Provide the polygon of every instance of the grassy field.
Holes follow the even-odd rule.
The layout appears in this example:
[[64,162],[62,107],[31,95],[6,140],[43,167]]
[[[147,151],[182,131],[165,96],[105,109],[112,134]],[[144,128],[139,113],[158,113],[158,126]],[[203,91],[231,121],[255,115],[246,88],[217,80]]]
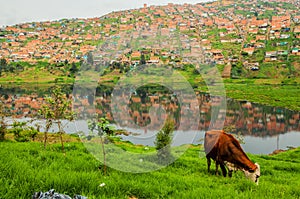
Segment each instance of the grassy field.
[[276,80],[249,80],[243,79],[241,80],[225,80],[226,95],[231,98],[239,100],[245,100],[261,104],[269,105],[278,107],[282,107],[293,110],[300,110],[300,100],[299,96],[300,88],[300,83],[284,83],[284,81]]
[[[0,142],[0,198],[6,199],[15,198],[30,198],[33,193],[39,191],[47,191],[53,188],[58,192],[72,196],[75,194],[85,195],[89,198],[123,198],[125,199],[132,198],[219,198],[300,198],[300,148],[288,151],[274,156],[262,155],[253,155],[249,154],[250,159],[261,164],[261,173],[260,184],[257,186],[252,182],[246,179],[241,172],[234,173],[232,179],[214,175],[207,172],[206,160],[203,156],[198,154],[203,154],[201,146],[189,146],[189,149],[178,159],[170,165],[160,170],[147,173],[136,174],[123,172],[109,168],[108,175],[104,176],[102,172],[99,168],[100,163],[89,152],[81,142],[70,142],[66,144],[66,156],[61,152],[59,144],[52,144],[45,150],[40,142],[22,143],[7,142]],[[138,150],[139,146],[135,146],[128,144],[122,146],[122,150]],[[145,160],[142,164],[148,164]]]
[[26,68],[26,70],[20,72],[12,73],[3,73],[0,79],[0,84],[13,83],[21,84],[24,83],[34,83],[43,84],[59,82],[70,83],[74,82],[74,78],[63,75],[62,71],[57,70],[53,70],[53,72],[49,72],[49,71],[43,68],[35,68],[31,67],[33,68]]

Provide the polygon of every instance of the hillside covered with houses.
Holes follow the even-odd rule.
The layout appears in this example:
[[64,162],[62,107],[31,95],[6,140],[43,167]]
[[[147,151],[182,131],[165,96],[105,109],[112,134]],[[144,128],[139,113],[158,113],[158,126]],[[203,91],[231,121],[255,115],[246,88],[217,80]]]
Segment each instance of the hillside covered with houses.
[[300,0],[279,0],[265,1],[259,0],[233,1],[223,0],[192,5],[188,4],[179,5],[170,3],[164,6],[155,6],[145,4],[143,8],[113,12],[101,17],[85,19],[63,19],[56,21],[33,22],[4,27],[0,29],[0,47],[1,71],[12,71],[17,70],[16,63],[20,65],[29,64],[34,65],[45,64],[49,67],[60,67],[66,64],[75,63],[79,64],[88,59],[87,52],[94,51],[106,41],[126,35],[130,35],[134,38],[146,38],[158,32],[164,39],[178,31],[189,39],[183,39],[180,52],[174,50],[171,42],[163,42],[158,45],[152,45],[140,43],[136,49],[127,48],[123,54],[117,54],[112,59],[123,67],[133,66],[141,62],[157,64],[161,63],[177,66],[186,63],[181,54],[192,56],[201,49],[216,65],[221,72],[223,77],[229,78],[246,77],[265,78],[298,77],[300,69]]

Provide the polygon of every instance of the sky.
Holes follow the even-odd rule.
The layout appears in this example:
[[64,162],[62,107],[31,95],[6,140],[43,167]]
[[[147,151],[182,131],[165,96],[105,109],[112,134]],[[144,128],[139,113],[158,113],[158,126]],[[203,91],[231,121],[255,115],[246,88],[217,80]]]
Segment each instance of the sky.
[[37,21],[41,21],[54,20],[65,18],[82,18],[99,17],[113,11],[124,10],[143,7],[145,2],[148,6],[153,5],[165,5],[168,3],[180,4],[187,3],[194,4],[207,1],[209,0],[8,0],[0,0],[0,27],[8,25],[12,25],[20,23]]

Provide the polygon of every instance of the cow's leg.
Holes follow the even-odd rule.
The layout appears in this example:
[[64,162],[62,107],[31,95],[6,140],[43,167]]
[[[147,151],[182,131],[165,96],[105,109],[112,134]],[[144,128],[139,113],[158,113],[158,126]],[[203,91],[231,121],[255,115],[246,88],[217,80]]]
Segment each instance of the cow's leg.
[[216,171],[215,172],[218,177],[218,169],[219,163],[216,159],[215,163],[216,165]]
[[233,170],[228,169],[228,176],[231,177],[232,177],[232,174]]
[[226,177],[227,173],[227,171],[223,162],[219,164],[221,165],[220,166],[222,171],[223,176]]
[[210,173],[210,169],[211,161],[209,157],[205,157],[207,158],[208,172],[209,173]]

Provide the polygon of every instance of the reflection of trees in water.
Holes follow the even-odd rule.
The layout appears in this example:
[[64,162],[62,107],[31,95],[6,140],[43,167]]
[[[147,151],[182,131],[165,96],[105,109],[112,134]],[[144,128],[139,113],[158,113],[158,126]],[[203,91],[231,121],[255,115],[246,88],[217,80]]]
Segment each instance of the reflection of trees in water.
[[[300,129],[299,122],[299,112],[289,110],[277,107],[272,107],[253,103],[247,102],[238,102],[234,100],[229,100],[227,106],[227,117],[236,116],[235,120],[231,123],[235,123],[237,132],[241,132],[243,135],[262,136],[271,136],[276,135],[281,133],[285,133],[292,130],[299,131]],[[295,122],[290,122],[294,118],[298,118]]]
[[[42,104],[45,96],[49,96],[51,92],[55,85],[50,84],[46,86],[40,87],[37,89],[35,85],[28,83],[29,84],[23,83],[22,85],[18,86],[11,84],[2,85],[0,88],[0,94],[1,100],[4,105],[8,116],[17,117],[15,118],[26,117],[38,117],[37,112]],[[62,91],[67,94],[68,97],[72,93],[73,86],[69,84],[67,85],[61,85]]]
[[1,85],[0,90],[0,94],[1,96],[6,95],[10,95],[8,96],[15,95],[30,95],[34,94],[40,97],[44,97],[46,95],[50,94],[54,87],[56,86],[60,86],[63,92],[69,94],[71,94],[73,89],[73,85],[69,84],[63,84],[59,85],[55,84],[51,84],[36,86],[35,84],[27,83],[22,83],[22,85],[9,84]]
[[[242,135],[263,136],[271,136],[293,131],[300,131],[299,112],[281,108],[262,105],[244,101],[240,102],[231,99],[227,99],[227,108],[226,113],[225,126],[234,126],[237,134],[239,131]],[[164,109],[166,111],[157,111],[160,114],[172,115],[176,122],[177,128],[180,121],[181,113],[181,108],[192,108],[190,107],[181,107],[178,100],[177,96],[165,87],[157,85],[146,85],[131,92],[131,98],[127,104],[129,107],[129,115],[136,124],[142,127],[151,123],[149,113],[151,107],[156,106]],[[74,102],[74,107],[78,109],[79,116],[84,118],[89,114],[94,114],[94,112],[88,110],[96,108],[96,113],[101,117],[106,117],[113,122],[111,107],[112,93],[115,92],[122,95],[123,90],[114,90],[114,87],[103,85],[98,86],[96,90],[87,86],[77,87],[74,91],[72,85],[63,85],[62,88],[65,93],[69,94],[73,94]],[[35,113],[39,108],[33,106],[40,99],[51,93],[52,88],[51,86],[35,90],[33,86],[23,87],[12,87],[0,88],[0,95],[2,96],[7,109],[13,114],[18,114],[21,116],[35,117]],[[209,94],[203,93],[198,93],[197,95],[200,113],[199,130],[207,130],[211,120],[217,118],[212,118],[211,112],[212,108],[213,100]],[[22,103],[22,97],[28,100],[23,105],[18,103]]]
[[[271,136],[287,132],[292,130],[296,131],[300,131],[299,118],[299,112],[280,108],[273,107],[247,102],[241,102],[231,99],[227,99],[227,108],[225,126],[234,126],[236,133],[241,133],[242,135],[263,136]],[[148,116],[150,107],[154,106],[158,104],[164,108],[167,114],[172,114],[178,126],[180,119],[181,108],[176,97],[169,92],[154,93],[150,88],[145,89],[141,89],[131,95],[131,99],[128,104],[130,108],[130,112],[133,119],[138,125],[145,126],[151,122]],[[211,119],[217,119],[212,117],[211,112],[211,107],[212,97],[207,94],[202,93],[197,96],[200,110],[199,130],[207,130],[209,126]],[[102,100],[100,104],[101,111],[104,115],[109,110],[109,106],[105,103],[110,103],[109,97],[104,100],[104,104]]]

